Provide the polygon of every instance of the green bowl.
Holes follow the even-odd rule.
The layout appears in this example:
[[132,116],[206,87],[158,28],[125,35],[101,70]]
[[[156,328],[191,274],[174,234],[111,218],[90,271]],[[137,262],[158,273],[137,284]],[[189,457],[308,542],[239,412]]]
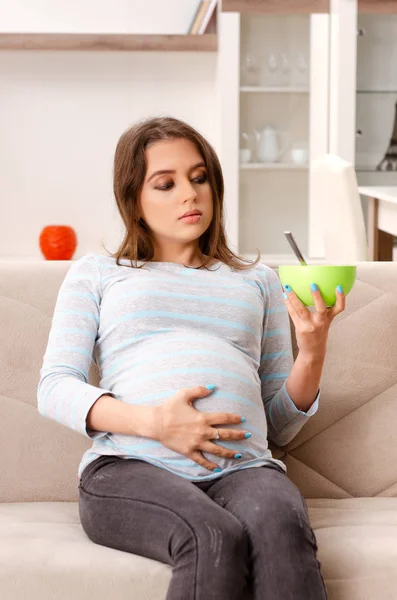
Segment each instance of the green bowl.
[[322,265],[310,265],[306,266],[296,265],[281,265],[279,268],[279,275],[282,286],[289,285],[295,293],[306,306],[313,306],[314,303],[310,285],[313,283],[317,284],[327,306],[333,306],[336,301],[336,286],[341,285],[346,296],[351,290],[356,278],[356,266],[350,266],[338,265],[334,266]]

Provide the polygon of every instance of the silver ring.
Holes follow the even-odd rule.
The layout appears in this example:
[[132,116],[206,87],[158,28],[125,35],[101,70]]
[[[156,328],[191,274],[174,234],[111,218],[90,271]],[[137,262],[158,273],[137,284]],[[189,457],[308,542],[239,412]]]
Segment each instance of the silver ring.
[[216,435],[214,439],[217,440],[221,439],[220,438],[220,437],[218,429],[215,429],[216,433]]

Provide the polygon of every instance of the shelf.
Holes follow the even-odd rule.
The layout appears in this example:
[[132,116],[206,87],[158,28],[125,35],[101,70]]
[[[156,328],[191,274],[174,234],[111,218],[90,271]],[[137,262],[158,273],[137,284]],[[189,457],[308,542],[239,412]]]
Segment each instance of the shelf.
[[287,162],[276,162],[274,163],[240,163],[240,170],[298,170],[300,171],[309,169],[307,164],[299,164]]
[[217,34],[191,35],[147,35],[125,34],[66,34],[56,33],[52,34],[42,33],[0,33],[0,50],[55,50],[78,51],[196,51],[215,52],[217,48]]
[[309,94],[309,88],[295,87],[289,87],[283,86],[285,87],[267,86],[240,86],[240,93],[277,93],[275,94],[284,93],[298,93]]
[[330,0],[222,0],[222,12],[258,13],[287,14],[300,14],[323,13],[328,13],[330,9]]
[[397,94],[397,90],[357,90],[357,94]]

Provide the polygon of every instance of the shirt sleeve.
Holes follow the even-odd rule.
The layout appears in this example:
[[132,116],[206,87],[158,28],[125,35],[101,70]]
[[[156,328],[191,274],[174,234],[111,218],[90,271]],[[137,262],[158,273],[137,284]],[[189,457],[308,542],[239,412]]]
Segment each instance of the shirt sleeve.
[[268,423],[268,438],[280,447],[289,443],[298,433],[313,414],[317,412],[319,395],[313,404],[307,412],[300,411],[289,396],[286,387],[286,383],[294,362],[293,358],[289,315],[282,296],[282,287],[277,275],[271,268],[265,266],[261,278],[265,302],[265,308],[259,374],[261,381],[262,398]]
[[99,267],[94,254],[90,254],[73,263],[60,288],[53,316],[51,328],[42,366],[37,393],[38,407],[40,414],[75,430],[90,438],[104,437],[107,432],[97,432],[87,429],[86,420],[89,410],[98,398],[105,394],[113,395],[110,391],[88,384],[88,376],[98,331],[100,315],[101,291]]

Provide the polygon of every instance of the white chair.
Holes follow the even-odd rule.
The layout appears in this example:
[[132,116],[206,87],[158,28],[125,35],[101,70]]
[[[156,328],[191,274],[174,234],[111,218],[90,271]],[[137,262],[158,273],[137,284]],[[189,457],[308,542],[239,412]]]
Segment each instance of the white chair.
[[323,234],[325,257],[327,263],[338,264],[355,264],[359,262],[368,260],[368,249],[364,218],[355,171],[352,164],[335,155],[327,154],[322,158],[312,162],[313,175],[317,181],[316,190],[322,190],[323,214]]

